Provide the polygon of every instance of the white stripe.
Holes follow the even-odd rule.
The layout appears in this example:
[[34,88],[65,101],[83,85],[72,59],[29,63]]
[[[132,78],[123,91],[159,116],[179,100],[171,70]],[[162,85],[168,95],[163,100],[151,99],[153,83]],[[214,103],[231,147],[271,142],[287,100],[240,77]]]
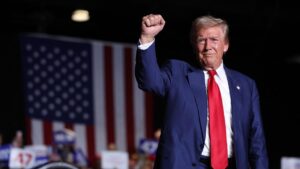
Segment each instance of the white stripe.
[[118,150],[122,150],[126,151],[127,150],[126,133],[126,121],[124,97],[125,97],[124,78],[124,57],[123,46],[119,45],[114,45],[113,48],[113,69],[114,67],[113,74],[113,85],[114,83],[113,90],[114,94],[115,122],[115,127],[116,145],[118,149]]
[[[142,90],[138,88],[137,83],[134,76],[133,76],[134,80],[133,79],[134,87],[133,93],[134,97],[134,110],[135,134],[135,146],[138,147],[140,139],[145,138],[146,136],[145,132],[146,128],[145,115],[146,114],[145,109],[145,94]],[[132,56],[133,65],[132,70],[134,75],[135,59],[135,53],[136,49],[134,46],[132,49],[133,58]]]
[[43,135],[44,137],[43,130],[43,123],[42,121],[38,119],[33,119],[32,117],[31,122],[32,137],[31,141],[32,139],[32,144],[35,145],[39,145],[44,144],[44,140]]
[[62,122],[57,121],[53,122],[53,126],[52,124],[53,128],[53,132],[64,129],[65,127],[64,128],[64,123]]
[[93,41],[92,45],[93,51],[93,56],[92,61],[93,65],[93,80],[94,102],[94,120],[95,140],[96,152],[100,154],[101,151],[106,149],[106,135],[107,137],[106,130],[105,112],[104,95],[105,91],[104,86],[104,65],[103,60],[104,56],[103,51],[103,44],[99,42]]
[[81,148],[84,154],[87,155],[87,146],[88,142],[87,144],[86,130],[86,126],[82,124],[78,124],[74,125],[74,130],[76,134],[76,142],[75,144],[76,148]]

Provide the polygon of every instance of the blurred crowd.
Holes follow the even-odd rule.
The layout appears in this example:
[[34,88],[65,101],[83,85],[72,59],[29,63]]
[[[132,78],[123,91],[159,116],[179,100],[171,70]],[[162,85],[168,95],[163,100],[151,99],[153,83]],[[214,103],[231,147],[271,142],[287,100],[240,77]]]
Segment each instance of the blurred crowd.
[[[96,159],[92,163],[88,160],[86,156],[80,148],[75,146],[76,137],[76,133],[69,129],[65,129],[61,131],[56,131],[54,138],[54,143],[49,146],[43,146],[46,148],[42,149],[35,147],[35,151],[40,151],[37,157],[39,161],[33,168],[38,168],[46,163],[57,162],[62,162],[70,164],[80,169],[120,169],[118,168],[104,168],[102,164],[102,155],[99,151],[96,155]],[[132,153],[125,152],[128,156],[128,169],[152,169],[154,164],[156,150],[160,136],[161,130],[157,129],[154,134],[153,138],[149,139],[145,138],[144,146],[136,147],[136,152]],[[0,169],[5,169],[10,168],[11,162],[9,161],[13,148],[21,151],[29,147],[24,144],[23,135],[23,131],[16,131],[15,135],[13,139],[10,144],[3,144],[3,139],[0,133]],[[105,151],[112,152],[121,152],[117,147],[115,143],[109,143]],[[22,157],[21,162],[25,160]]]

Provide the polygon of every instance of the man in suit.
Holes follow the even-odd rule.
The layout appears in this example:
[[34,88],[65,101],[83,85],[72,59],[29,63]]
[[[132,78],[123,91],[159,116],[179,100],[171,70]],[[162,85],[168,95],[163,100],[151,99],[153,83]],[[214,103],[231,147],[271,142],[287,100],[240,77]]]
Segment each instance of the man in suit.
[[[164,98],[166,102],[166,111],[164,115],[161,135],[155,163],[155,169],[207,169],[211,168],[218,169],[268,169],[268,160],[262,121],[260,113],[259,96],[255,81],[243,74],[228,68],[223,63],[223,55],[229,49],[228,26],[225,20],[209,16],[198,17],[193,23],[191,31],[191,41],[194,48],[199,64],[196,66],[180,60],[171,59],[163,66],[158,65],[156,58],[155,43],[155,37],[165,27],[165,21],[161,15],[157,14],[150,14],[142,17],[141,27],[141,31],[136,59],[136,77],[139,87],[146,91],[150,91]],[[219,89],[221,98],[221,106],[222,111],[221,115],[217,115],[223,123],[223,129],[221,133],[225,139],[216,139],[212,132],[214,129],[210,129],[210,123],[213,123],[210,114],[215,107],[210,107],[208,84],[211,72],[215,72],[217,75],[211,75],[214,79]],[[213,140],[225,145],[220,153],[212,145]],[[222,161],[215,160],[214,154],[225,154]]]

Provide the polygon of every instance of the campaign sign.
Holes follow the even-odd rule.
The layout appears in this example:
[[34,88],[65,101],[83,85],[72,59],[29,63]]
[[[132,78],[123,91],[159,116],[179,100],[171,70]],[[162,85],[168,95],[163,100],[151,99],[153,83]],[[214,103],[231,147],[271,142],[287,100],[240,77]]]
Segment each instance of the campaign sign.
[[127,152],[119,151],[102,151],[101,154],[101,168],[106,169],[128,169],[129,167],[129,159],[128,154]]
[[28,145],[24,147],[24,149],[30,151],[30,152],[34,152],[35,156],[35,160],[34,164],[35,166],[47,163],[49,160],[49,154],[50,148],[48,146],[44,145]]
[[281,169],[300,169],[300,157],[282,157],[281,160]]
[[57,130],[59,131],[55,131],[54,134],[54,143],[57,144],[75,144],[75,139],[76,139],[74,135],[67,133],[67,131],[63,130]]
[[35,160],[35,153],[31,151],[18,148],[12,148],[10,154],[9,164],[9,168],[32,168],[30,167],[34,166]]
[[141,153],[144,153],[148,155],[153,155],[155,154],[158,147],[158,141],[154,139],[141,139],[139,145],[139,147],[138,148]]

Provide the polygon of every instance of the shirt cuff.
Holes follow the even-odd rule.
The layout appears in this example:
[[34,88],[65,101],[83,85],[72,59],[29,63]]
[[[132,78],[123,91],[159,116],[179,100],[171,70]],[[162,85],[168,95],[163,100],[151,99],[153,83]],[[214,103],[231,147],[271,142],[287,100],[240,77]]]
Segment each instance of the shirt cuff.
[[143,50],[145,50],[149,48],[154,42],[154,39],[152,42],[141,44],[140,39],[139,42],[138,49]]

